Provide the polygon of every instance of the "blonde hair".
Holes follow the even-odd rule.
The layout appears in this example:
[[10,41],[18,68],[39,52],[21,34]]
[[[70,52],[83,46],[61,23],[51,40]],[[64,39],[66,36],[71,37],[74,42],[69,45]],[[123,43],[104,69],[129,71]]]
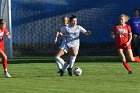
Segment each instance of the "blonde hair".
[[62,16],[62,20],[63,20],[67,19],[68,21],[68,25],[70,22],[70,18],[68,16],[64,16],[63,18]]

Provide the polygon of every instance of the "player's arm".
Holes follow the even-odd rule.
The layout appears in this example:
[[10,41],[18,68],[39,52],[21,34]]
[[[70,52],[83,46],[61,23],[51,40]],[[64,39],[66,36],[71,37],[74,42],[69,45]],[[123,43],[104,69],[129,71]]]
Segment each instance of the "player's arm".
[[115,33],[113,32],[111,32],[111,37],[114,38],[115,38]]
[[130,26],[127,27],[128,31],[128,42],[126,43],[127,47],[131,42],[132,40],[132,36],[131,27]]
[[88,36],[91,35],[91,31],[86,31],[84,34]]
[[63,36],[63,33],[61,32],[59,32],[59,35]]
[[6,27],[5,25],[4,32],[4,33],[7,37],[8,38],[9,38],[10,40],[11,36]]
[[115,25],[112,29],[111,36],[112,38],[116,38],[115,37],[116,33],[115,35],[116,30]]
[[80,31],[86,35],[88,36],[91,35],[91,31],[84,30],[86,29],[81,26],[79,26]]
[[132,38],[132,33],[127,34],[129,35],[129,39],[127,43],[126,42],[127,47],[131,42]]
[[7,38],[9,38],[10,40],[11,36],[9,32],[6,34]]
[[58,30],[56,33],[54,41],[54,43],[55,45],[58,39],[59,35],[63,36],[63,33],[62,32]]
[[58,37],[60,33],[58,30],[55,35],[54,42],[54,44],[56,44]]

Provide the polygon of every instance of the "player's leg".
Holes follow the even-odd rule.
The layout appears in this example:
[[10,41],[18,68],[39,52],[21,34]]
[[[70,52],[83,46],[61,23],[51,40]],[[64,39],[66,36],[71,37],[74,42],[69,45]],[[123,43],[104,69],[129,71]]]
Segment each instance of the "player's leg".
[[133,40],[133,46],[134,52],[134,56],[138,56],[138,36],[139,35],[135,34],[133,36],[132,42]]
[[70,61],[70,54],[68,50],[67,61],[67,63],[66,61],[63,67],[63,71],[66,72],[67,72],[67,68],[69,67]]
[[76,59],[77,55],[77,49],[74,47],[72,47],[71,50],[70,63],[69,67],[72,68]]
[[123,49],[118,49],[119,56],[120,56],[123,62],[124,67],[128,70],[129,73],[127,74],[131,74],[132,72],[132,71],[129,64],[128,63],[124,54],[124,53]]
[[127,54],[130,60],[134,62],[140,62],[140,58],[136,57],[133,57],[133,54],[132,49],[127,49],[126,52],[127,50]]
[[5,53],[1,50],[0,51],[0,52],[2,56],[2,60],[4,71],[5,76],[8,78],[10,78],[11,77],[9,73],[8,72],[8,68],[7,70],[8,66],[7,61],[7,57]]
[[60,57],[63,56],[58,54],[62,54],[65,55],[63,54],[68,52],[68,48],[65,43],[62,43],[60,47],[59,46],[60,51],[59,52],[56,56],[57,61],[61,64],[62,69],[60,69],[60,76],[63,76],[64,72],[64,67],[68,64]]
[[61,56],[64,55],[64,51],[60,49],[59,50],[56,55],[55,57],[57,66],[58,66],[60,72],[62,75],[62,69],[65,63],[63,59],[62,60]]
[[68,69],[68,73],[71,77],[72,75],[72,68],[76,59],[78,52],[76,47],[71,47],[70,49],[69,47],[70,57],[70,63]]

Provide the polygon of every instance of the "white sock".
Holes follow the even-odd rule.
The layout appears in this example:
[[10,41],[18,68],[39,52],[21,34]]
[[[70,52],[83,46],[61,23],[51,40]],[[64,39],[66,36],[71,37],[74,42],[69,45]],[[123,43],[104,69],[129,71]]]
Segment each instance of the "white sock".
[[62,58],[58,57],[56,57],[56,62],[58,63],[59,69],[62,69],[65,63],[65,62]]
[[72,68],[74,64],[76,57],[75,56],[71,56],[70,59],[70,63],[69,68]]
[[67,72],[67,68],[69,67],[69,63],[68,65],[66,61],[63,67],[63,71],[66,72]]
[[62,65],[56,60],[56,62],[58,69],[62,69]]

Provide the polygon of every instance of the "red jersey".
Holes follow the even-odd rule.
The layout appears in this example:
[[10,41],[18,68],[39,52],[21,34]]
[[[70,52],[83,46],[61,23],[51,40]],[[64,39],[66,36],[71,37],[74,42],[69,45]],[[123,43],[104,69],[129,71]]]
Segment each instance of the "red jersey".
[[[114,27],[113,27],[112,31],[116,36],[116,45],[118,48],[122,48],[126,47],[126,43],[128,42],[129,38],[129,33],[131,33],[131,27],[130,26],[126,24],[127,25],[123,26],[118,25]],[[131,47],[131,44],[128,46]]]
[[2,28],[4,29],[0,29],[0,49],[4,51],[4,40],[3,39],[4,35],[7,35],[9,33],[7,29],[8,28]]

